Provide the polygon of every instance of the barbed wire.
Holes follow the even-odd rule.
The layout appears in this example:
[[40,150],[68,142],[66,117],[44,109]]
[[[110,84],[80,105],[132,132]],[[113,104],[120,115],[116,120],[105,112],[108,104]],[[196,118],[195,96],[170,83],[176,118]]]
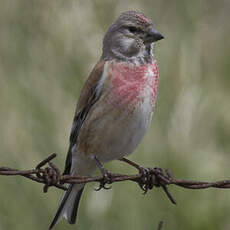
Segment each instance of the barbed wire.
[[[151,189],[155,187],[161,187],[169,199],[173,204],[176,204],[176,201],[173,197],[168,188],[170,184],[171,185],[182,187],[186,189],[204,189],[211,188],[226,189],[230,189],[230,180],[222,180],[214,182],[199,181],[191,180],[179,180],[174,178],[168,169],[164,171],[159,168],[149,168],[145,169],[145,173],[138,172],[140,174],[130,175],[109,173],[109,177],[99,176],[90,176],[68,175],[62,175],[56,165],[52,161],[57,155],[54,153],[38,164],[34,169],[28,170],[22,170],[14,169],[7,167],[0,167],[0,175],[5,176],[22,176],[34,181],[44,184],[43,191],[47,192],[49,187],[53,186],[59,189],[66,190],[66,186],[63,184],[77,184],[95,182],[99,182],[100,186],[97,190],[100,190],[102,188],[109,189],[104,185],[124,181],[132,181],[138,183],[142,190],[146,193]],[[163,223],[159,222],[158,230],[162,228]]]
[[162,230],[163,226],[163,221],[160,221],[158,225],[158,226],[157,230]]

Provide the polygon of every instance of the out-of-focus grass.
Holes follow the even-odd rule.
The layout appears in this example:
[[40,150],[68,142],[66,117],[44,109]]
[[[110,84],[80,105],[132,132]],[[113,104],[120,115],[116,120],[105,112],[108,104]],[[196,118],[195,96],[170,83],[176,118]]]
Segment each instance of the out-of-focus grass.
[[[156,55],[160,70],[160,83],[157,107],[151,128],[143,141],[131,159],[147,166],[158,166],[170,169],[177,178],[214,180],[228,178],[229,169],[230,133],[230,93],[229,89],[230,83],[230,39],[229,15],[230,5],[228,1],[180,1],[150,0],[138,1],[60,1],[25,0],[17,1],[1,0],[0,15],[0,139],[1,165],[24,169],[32,167],[51,152],[58,152],[57,166],[63,167],[68,143],[68,139],[76,102],[85,79],[101,54],[102,39],[106,29],[123,10],[136,9],[143,11],[152,18],[157,28],[166,38],[156,45]],[[164,229],[184,229],[188,230],[207,229],[229,229],[230,191],[225,190],[189,191],[176,188],[170,188],[178,202],[177,207],[172,206],[161,191],[156,189],[143,196],[137,186],[131,183],[114,184],[112,191],[93,192],[94,185],[88,185],[81,204],[78,225],[71,226],[62,221],[55,229],[112,229],[155,229],[160,219],[165,221]],[[48,194],[43,194],[41,186],[21,178],[12,178],[1,177],[0,202],[0,229],[47,229],[58,203],[61,192],[51,188]],[[132,173],[132,169],[118,162],[112,162],[106,166],[114,171]]]

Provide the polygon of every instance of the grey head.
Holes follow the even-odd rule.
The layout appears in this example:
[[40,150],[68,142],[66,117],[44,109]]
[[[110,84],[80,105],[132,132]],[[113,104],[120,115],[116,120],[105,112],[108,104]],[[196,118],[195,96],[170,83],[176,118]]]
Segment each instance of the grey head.
[[153,43],[164,38],[160,33],[155,30],[152,23],[150,19],[146,17],[143,13],[135,11],[127,11],[122,13],[118,19],[111,25],[105,35],[103,42],[103,51],[102,58],[107,60],[116,58],[115,59],[134,62],[138,61],[145,62],[149,62],[153,59],[152,52]]

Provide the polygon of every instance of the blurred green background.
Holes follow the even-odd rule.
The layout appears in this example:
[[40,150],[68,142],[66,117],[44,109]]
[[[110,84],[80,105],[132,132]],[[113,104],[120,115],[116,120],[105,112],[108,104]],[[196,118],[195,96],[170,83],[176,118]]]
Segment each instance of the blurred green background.
[[[229,178],[230,126],[230,37],[230,0],[198,0],[194,1],[140,0],[60,1],[31,0],[27,1],[0,0],[0,153],[1,158],[0,165],[25,169],[33,168],[38,162],[54,152],[59,153],[55,163],[63,169],[68,144],[68,140],[76,103],[85,79],[101,55],[102,39],[107,28],[123,11],[133,9],[141,10],[152,19],[157,29],[164,35],[165,39],[157,43],[155,51],[160,71],[160,81],[158,102],[151,128],[139,147],[130,159],[146,166],[157,166],[170,169],[175,177],[179,179],[216,180]],[[179,205],[173,206],[160,189],[154,189],[144,196],[136,184],[129,182],[114,184],[111,190],[96,192],[92,189],[98,184],[89,184],[83,196],[79,211],[78,224],[72,226],[63,221],[54,229],[125,230],[155,230],[160,220],[165,222],[163,230],[224,230],[230,229],[230,190],[207,190],[195,191],[174,187],[169,187]],[[51,188],[47,194],[42,193],[41,185],[19,177],[0,177],[0,230],[11,229],[19,230],[30,229],[47,229],[56,210],[61,191]],[[133,169],[120,162],[112,162],[105,166],[115,172],[136,173]]]

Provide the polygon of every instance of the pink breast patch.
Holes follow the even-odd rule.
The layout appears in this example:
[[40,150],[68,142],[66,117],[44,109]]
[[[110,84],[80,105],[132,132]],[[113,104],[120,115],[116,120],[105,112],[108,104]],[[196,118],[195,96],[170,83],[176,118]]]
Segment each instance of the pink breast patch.
[[154,81],[152,85],[153,91],[152,100],[155,105],[155,103],[157,98],[158,86],[159,75],[158,66],[156,61],[155,60],[152,66],[152,68],[154,75]]
[[157,64],[154,60],[154,63],[137,66],[132,64],[120,63],[122,62],[116,63],[112,63],[111,66],[109,75],[111,76],[112,85],[112,89],[108,97],[108,102],[112,104],[119,109],[123,109],[128,108],[132,110],[138,105],[146,99],[146,97],[149,97],[149,103],[154,104],[156,100],[157,94],[158,79],[159,77]]

